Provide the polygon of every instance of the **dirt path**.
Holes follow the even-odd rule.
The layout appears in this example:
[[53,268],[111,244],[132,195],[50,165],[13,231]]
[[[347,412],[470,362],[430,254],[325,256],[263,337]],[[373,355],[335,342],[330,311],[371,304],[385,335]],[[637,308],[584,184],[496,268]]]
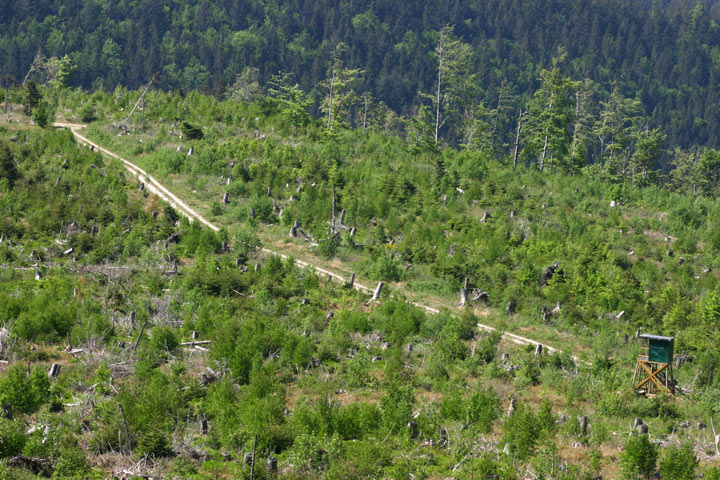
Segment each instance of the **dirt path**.
[[[213,224],[188,205],[140,167],[115,153],[108,150],[96,144],[78,132],[86,125],[57,122],[53,125],[62,128],[69,128],[75,137],[80,143],[88,146],[106,155],[119,160],[124,164],[127,170],[141,182],[145,183],[145,188],[168,203],[191,221],[197,220],[216,232],[220,228]],[[508,332],[503,332],[503,340],[520,345],[542,345],[538,341]],[[345,277],[311,263],[296,259],[295,262],[302,267],[312,268],[316,271],[330,276],[343,282],[348,281]],[[411,303],[431,314],[437,314],[441,312],[436,308],[416,302]],[[360,291],[372,294],[374,289],[355,281],[354,288]],[[262,248],[263,253],[279,256],[285,260],[288,255],[266,248]],[[496,331],[494,327],[479,323],[477,327],[490,333]],[[543,344],[543,349],[551,353],[561,352],[559,349]],[[572,357],[577,361],[577,357]]]

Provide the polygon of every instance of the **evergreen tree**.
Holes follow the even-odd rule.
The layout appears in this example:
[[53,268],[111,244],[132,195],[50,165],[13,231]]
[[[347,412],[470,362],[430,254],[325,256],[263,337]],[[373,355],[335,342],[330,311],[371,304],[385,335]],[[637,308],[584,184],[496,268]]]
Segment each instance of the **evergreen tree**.
[[292,74],[281,72],[271,78],[268,88],[268,92],[273,99],[278,103],[280,111],[290,122],[294,127],[294,137],[297,137],[298,128],[307,124],[310,120],[310,116],[307,110],[312,104],[312,100],[308,96],[299,86],[297,83],[291,85]]
[[0,178],[5,178],[11,187],[18,178],[19,176],[12,151],[10,149],[8,143],[4,140],[0,140]]
[[27,116],[31,115],[34,109],[37,108],[39,103],[41,99],[41,95],[36,83],[31,80],[26,83],[26,87],[24,100],[23,111]]
[[608,100],[601,103],[601,112],[595,124],[594,132],[600,143],[599,160],[605,176],[609,178],[615,178],[624,176],[628,167],[634,135],[638,130],[642,117],[642,106],[639,100],[626,98],[621,93],[618,88],[614,88]]
[[638,134],[635,146],[635,150],[632,156],[631,161],[632,170],[631,177],[632,183],[637,183],[641,185],[646,185],[650,183],[654,183],[654,174],[659,167],[659,160],[661,152],[661,147],[665,137],[658,129],[650,130],[647,128]]
[[620,460],[620,469],[624,478],[628,479],[649,478],[655,473],[658,455],[657,446],[650,441],[647,435],[638,435],[630,438],[625,445]]
[[530,147],[538,158],[538,169],[543,172],[547,158],[561,164],[567,170],[571,170],[571,164],[568,160],[569,148],[572,142],[570,127],[575,119],[576,101],[575,94],[581,86],[580,82],[571,80],[560,73],[560,64],[566,59],[567,54],[563,49],[559,49],[557,55],[552,61],[552,68],[548,70],[543,69],[540,74],[541,86],[535,93],[529,107]]
[[461,89],[468,74],[470,55],[470,47],[455,36],[452,26],[447,25],[438,32],[438,39],[434,52],[437,63],[437,75],[434,95],[423,95],[431,99],[435,116],[433,138],[437,146],[439,140],[440,130],[448,119],[460,108]]

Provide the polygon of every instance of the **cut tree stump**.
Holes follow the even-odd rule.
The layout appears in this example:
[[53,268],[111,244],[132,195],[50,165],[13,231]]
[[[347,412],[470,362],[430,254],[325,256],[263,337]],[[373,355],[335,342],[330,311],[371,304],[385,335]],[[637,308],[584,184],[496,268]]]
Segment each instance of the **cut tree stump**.
[[372,299],[374,301],[378,301],[381,294],[384,283],[381,281],[380,281],[377,286],[373,294]]

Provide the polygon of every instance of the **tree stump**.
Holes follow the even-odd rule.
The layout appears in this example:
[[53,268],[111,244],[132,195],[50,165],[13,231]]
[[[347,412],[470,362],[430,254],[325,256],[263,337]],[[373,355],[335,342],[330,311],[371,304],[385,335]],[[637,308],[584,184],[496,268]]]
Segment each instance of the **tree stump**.
[[229,202],[229,193],[227,192],[226,191],[223,195],[222,203],[224,204],[228,204]]
[[511,398],[507,414],[507,416],[512,416],[516,408],[516,400],[513,398]]
[[513,300],[509,300],[507,305],[506,312],[509,315],[511,315],[515,313],[516,309],[516,302]]
[[537,357],[541,356],[543,348],[542,344],[537,344],[535,350],[535,354],[534,352],[535,357]]
[[440,428],[439,432],[440,438],[440,447],[444,447],[448,446],[449,441],[448,434],[447,430],[444,428]]
[[410,438],[414,440],[415,439],[417,439],[418,435],[418,426],[417,422],[413,421],[412,421],[408,423],[408,426],[410,434]]
[[584,415],[579,417],[578,416],[578,420],[580,428],[580,435],[584,437],[587,433],[588,423],[588,417]]
[[562,303],[561,301],[557,301],[555,308],[551,311],[552,314],[556,314],[560,312],[562,307]]
[[295,238],[297,237],[297,230],[299,226],[299,224],[297,220],[296,219],[291,227],[289,234],[290,237]]
[[469,285],[469,278],[465,276],[464,285],[461,289],[460,296],[460,306],[464,306],[468,303]]
[[13,406],[7,401],[3,403],[2,408],[3,415],[6,419],[11,420],[13,420],[12,407]]
[[267,460],[266,465],[266,469],[268,474],[275,475],[278,471],[278,462],[276,457],[272,456],[270,456]]
[[381,294],[384,283],[381,281],[380,281],[377,286],[373,294],[372,299],[374,301],[378,301]]

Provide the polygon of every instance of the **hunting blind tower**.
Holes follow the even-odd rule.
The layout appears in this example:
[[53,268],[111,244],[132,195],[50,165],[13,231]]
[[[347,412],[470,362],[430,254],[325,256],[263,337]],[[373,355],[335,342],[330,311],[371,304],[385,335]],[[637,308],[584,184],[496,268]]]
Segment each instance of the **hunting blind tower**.
[[653,396],[663,393],[675,398],[675,382],[672,372],[672,366],[674,350],[674,337],[669,337],[647,334],[643,334],[638,337],[648,342],[642,349],[638,358],[633,379],[633,385],[638,392],[648,396]]

